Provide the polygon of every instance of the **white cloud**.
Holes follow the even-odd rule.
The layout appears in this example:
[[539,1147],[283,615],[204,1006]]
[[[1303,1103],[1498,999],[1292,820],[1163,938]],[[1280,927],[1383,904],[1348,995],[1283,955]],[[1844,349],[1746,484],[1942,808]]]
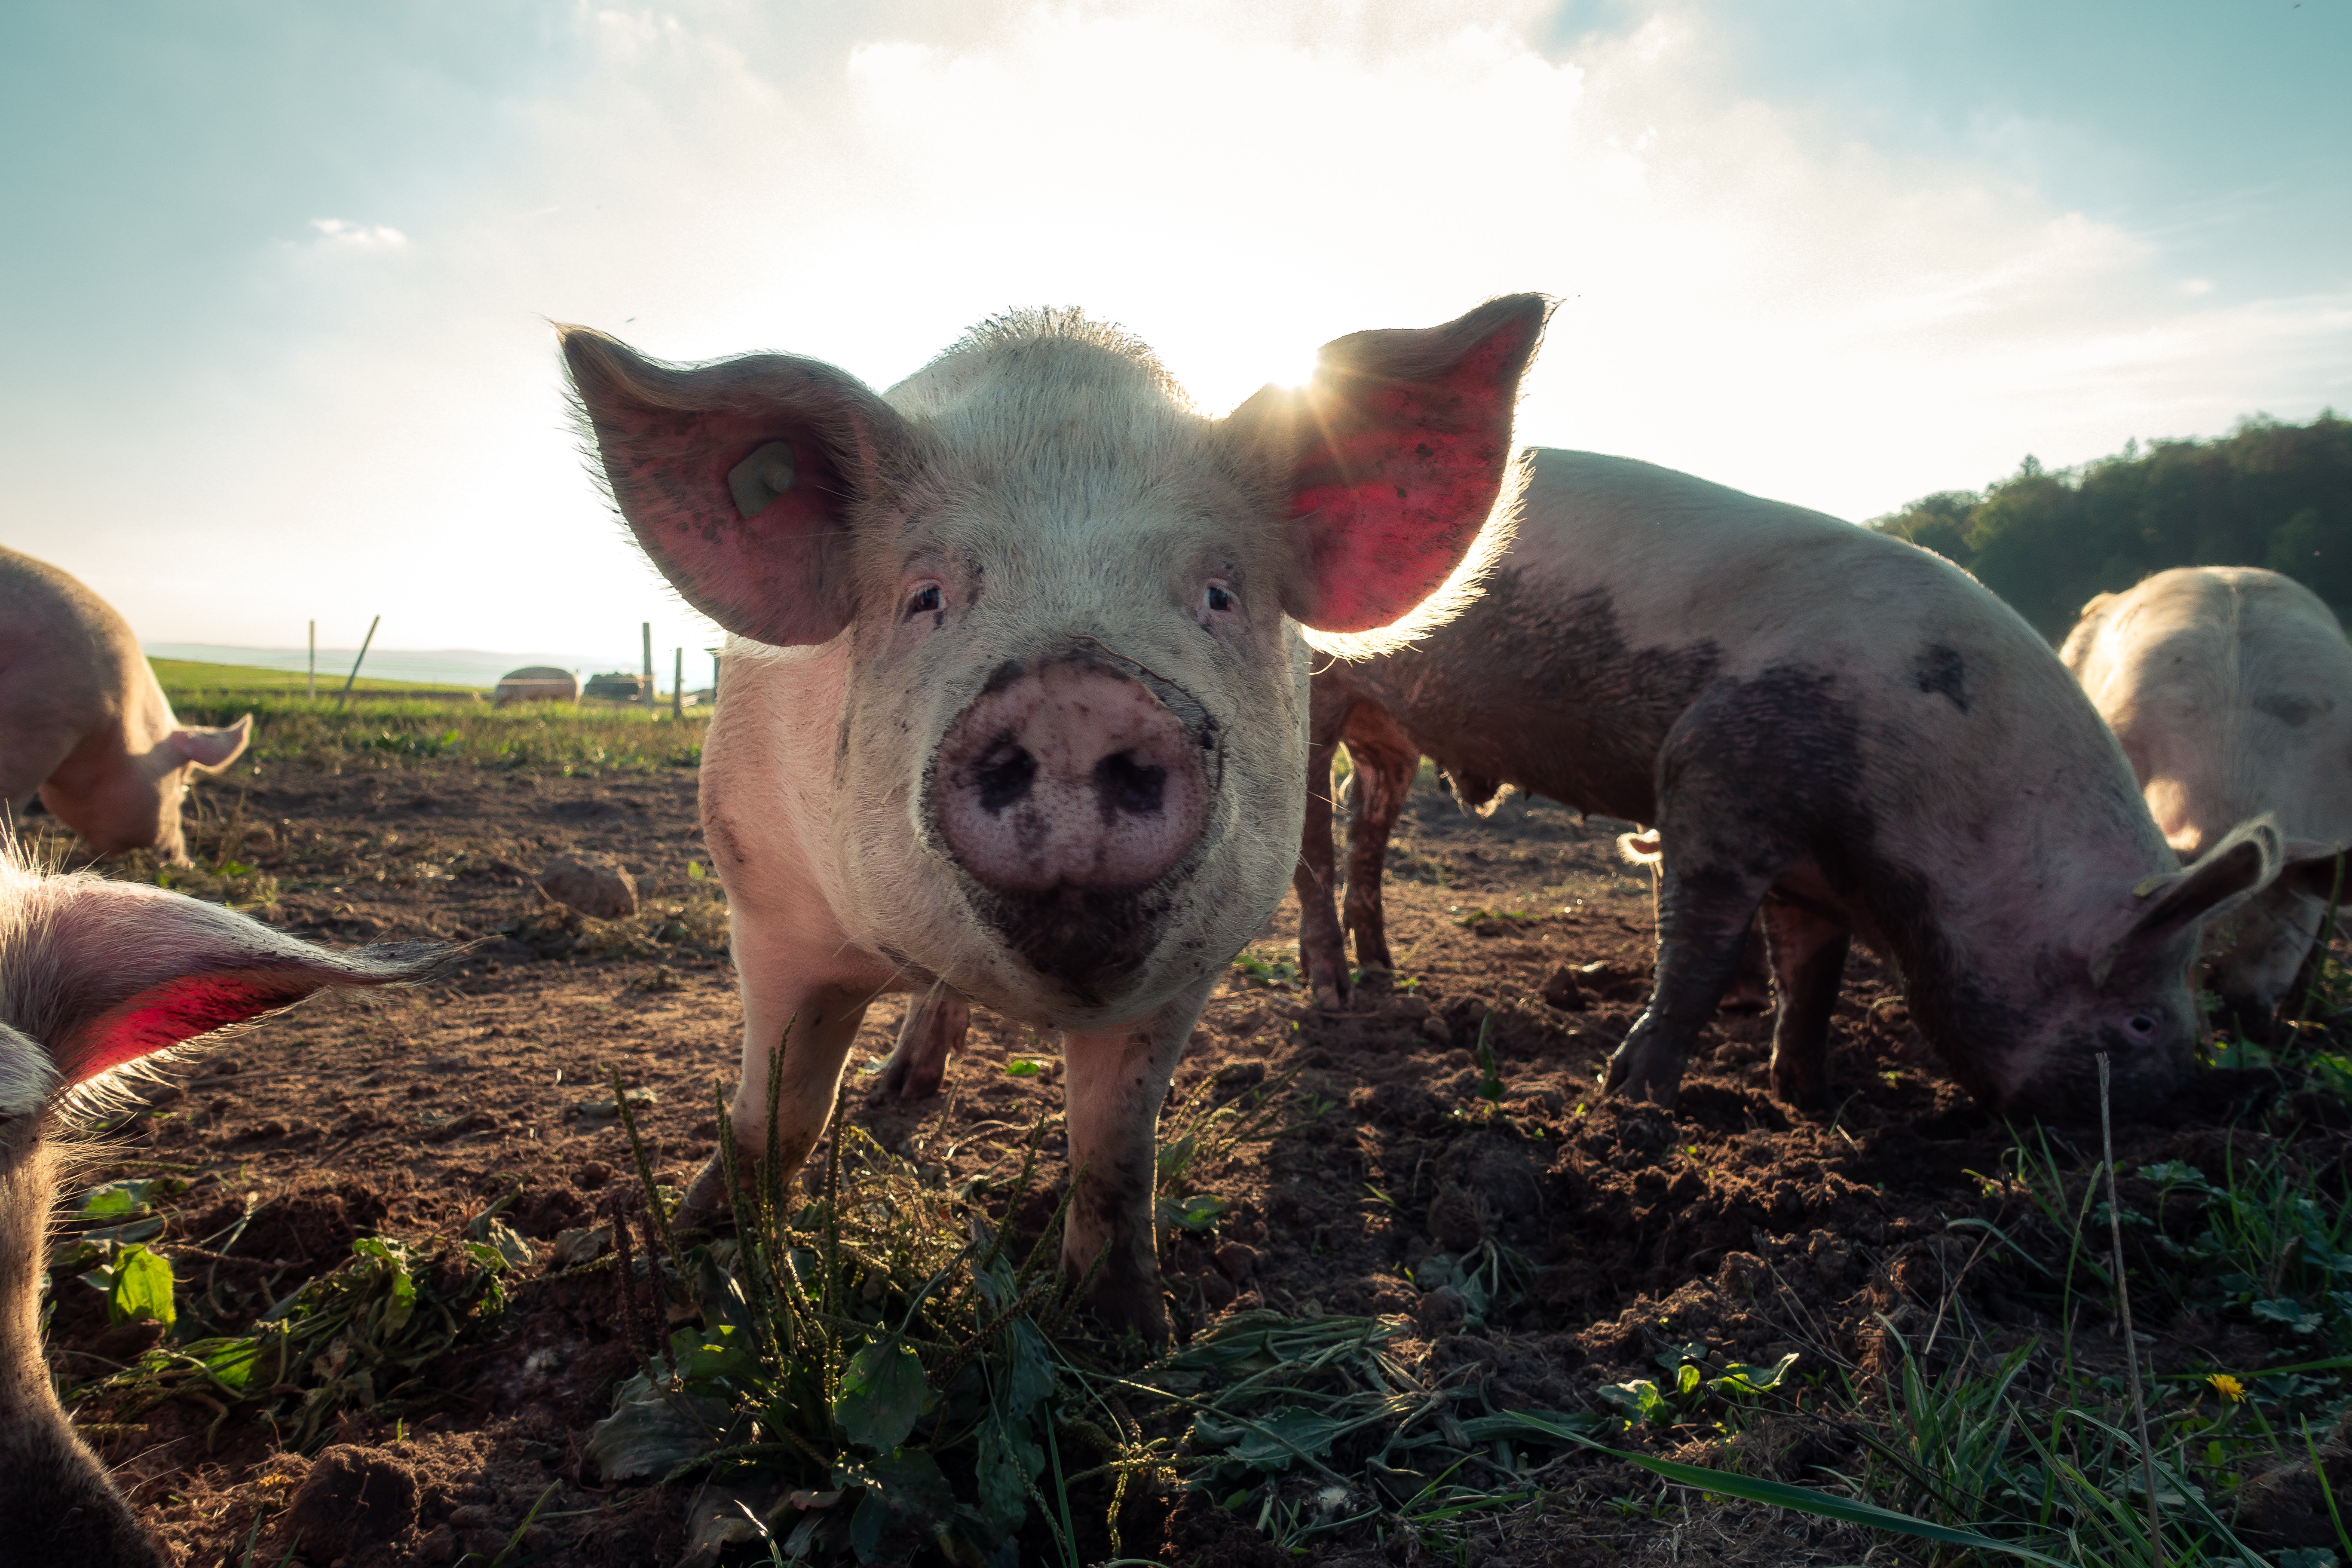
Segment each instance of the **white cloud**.
[[310,224],[322,237],[322,243],[352,248],[373,250],[403,248],[408,244],[407,237],[399,230],[386,226],[355,224],[334,218],[315,218]]
[[410,247],[397,230],[322,218],[314,246],[406,251],[400,268],[303,268],[292,255],[260,258],[255,285],[305,302],[301,329],[237,364],[204,363],[142,384],[139,427],[173,432],[147,459],[183,478],[167,518],[133,491],[93,502],[85,481],[131,411],[92,412],[92,449],[33,454],[62,530],[55,548],[110,570],[142,635],[163,639],[298,641],[303,617],[385,613],[387,647],[635,647],[636,622],[656,617],[657,644],[699,647],[708,631],[662,591],[586,480],[566,426],[546,319],[587,321],[671,359],[779,347],[830,359],[879,384],[910,372],[975,321],[1011,305],[1074,302],[1137,331],[1209,406],[1302,374],[1318,342],[1358,328],[1440,321],[1496,292],[1538,288],[1563,301],[1522,416],[1528,439],[1626,453],[1851,517],[2009,471],[2028,449],[2054,468],[2119,448],[2126,437],[2217,432],[2257,406],[2291,418],[2352,395],[2352,293],[2227,303],[2185,294],[2157,242],[2059,208],[1999,169],[1853,142],[1826,116],[1731,94],[1700,24],[1675,13],[1547,54],[1529,5],[1128,4],[871,8],[790,24],[734,6],[579,13],[589,62],[575,79],[519,104],[530,151],[421,211],[434,241]]

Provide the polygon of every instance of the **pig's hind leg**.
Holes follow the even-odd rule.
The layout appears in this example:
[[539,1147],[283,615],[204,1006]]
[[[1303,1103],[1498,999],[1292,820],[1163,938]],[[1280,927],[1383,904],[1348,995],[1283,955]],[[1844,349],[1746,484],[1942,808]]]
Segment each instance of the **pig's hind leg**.
[[1345,1000],[1349,990],[1345,942],[1337,912],[1334,883],[1336,873],[1332,832],[1331,771],[1337,747],[1336,738],[1324,739],[1323,714],[1318,710],[1310,747],[1302,843],[1292,882],[1300,909],[1300,966],[1318,1005],[1336,1007]]
[[1360,703],[1350,716],[1347,739],[1354,776],[1353,810],[1348,829],[1349,866],[1345,900],[1345,923],[1353,939],[1357,963],[1364,972],[1393,972],[1394,963],[1386,938],[1382,882],[1387,847],[1418,770],[1420,749],[1383,710]]
[[883,1067],[878,1092],[908,1103],[937,1094],[942,1085],[948,1057],[962,1049],[970,1026],[970,1004],[963,996],[941,984],[935,984],[927,993],[911,1000],[893,1052]]
[[1770,1067],[1773,1093],[1786,1103],[1807,1110],[1822,1110],[1827,1102],[1826,1058],[1829,1027],[1839,994],[1852,935],[1845,922],[1775,893],[1763,903],[1762,916],[1778,999]]

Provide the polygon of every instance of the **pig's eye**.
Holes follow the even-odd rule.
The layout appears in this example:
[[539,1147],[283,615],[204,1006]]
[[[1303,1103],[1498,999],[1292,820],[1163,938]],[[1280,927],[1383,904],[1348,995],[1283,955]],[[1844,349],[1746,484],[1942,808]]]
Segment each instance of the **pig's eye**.
[[944,608],[944,595],[942,586],[934,581],[917,584],[909,593],[906,604],[905,615],[908,618],[918,616],[940,611]]
[[1204,616],[1236,613],[1239,608],[1239,596],[1229,583],[1213,579],[1202,588],[1202,609]]
[[2153,1015],[2147,1013],[2135,1013],[2127,1017],[2126,1024],[2126,1030],[2134,1038],[2144,1041],[2154,1038],[2158,1030],[2158,1021]]

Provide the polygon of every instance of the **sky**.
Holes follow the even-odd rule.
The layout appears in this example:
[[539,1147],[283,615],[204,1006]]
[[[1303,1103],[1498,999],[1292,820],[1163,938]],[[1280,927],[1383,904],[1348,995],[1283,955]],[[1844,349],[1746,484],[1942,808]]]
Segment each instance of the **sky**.
[[550,321],[585,322],[669,360],[770,349],[818,356],[887,387],[986,317],[1016,305],[1078,305],[1149,342],[1206,409],[1306,375],[1318,343],[1358,329],[1441,322],[1495,293],[1538,289],[1561,302],[1520,412],[1525,440],[1633,456],[1854,520],[2011,474],[2028,452],[2057,469],[2157,437],[2217,436],[2253,412],[2299,421],[2352,397],[2352,0],[2108,3],[1721,0],[1661,4],[1457,3],[692,3],[656,8],[425,0],[392,6],[21,0],[0,27],[0,541],[81,576],[151,641],[300,647],[312,617],[322,646],[349,648],[380,614],[379,648],[595,649],[634,668],[644,620],[663,651],[716,640],[648,569],[591,482],[568,424]]

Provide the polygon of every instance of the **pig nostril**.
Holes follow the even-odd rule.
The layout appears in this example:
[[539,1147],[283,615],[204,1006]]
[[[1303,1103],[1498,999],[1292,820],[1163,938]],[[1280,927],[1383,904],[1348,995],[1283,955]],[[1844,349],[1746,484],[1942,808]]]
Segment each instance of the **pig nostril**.
[[1167,770],[1163,767],[1139,763],[1130,753],[1123,752],[1101,758],[1095,769],[1096,789],[1106,814],[1121,811],[1137,816],[1154,816],[1161,811]]
[[979,786],[979,804],[992,815],[997,815],[1028,795],[1038,765],[1034,754],[1012,742],[1009,737],[1002,737],[974,771]]

